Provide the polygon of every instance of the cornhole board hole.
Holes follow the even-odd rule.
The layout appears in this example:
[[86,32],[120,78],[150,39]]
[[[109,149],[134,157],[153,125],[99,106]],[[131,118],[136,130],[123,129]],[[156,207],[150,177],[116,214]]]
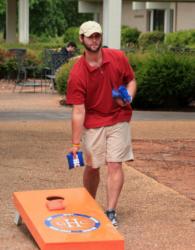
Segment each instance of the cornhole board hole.
[[16,223],[21,219],[26,225],[41,250],[124,250],[124,239],[108,220],[103,211],[93,198],[90,195],[85,188],[75,188],[73,189],[41,190],[20,192],[13,193],[13,199],[18,215],[16,219]]

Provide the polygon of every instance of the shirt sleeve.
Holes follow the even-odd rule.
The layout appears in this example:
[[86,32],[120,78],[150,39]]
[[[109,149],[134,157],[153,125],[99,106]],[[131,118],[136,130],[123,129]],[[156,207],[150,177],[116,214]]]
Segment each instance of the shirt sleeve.
[[75,105],[84,104],[85,100],[86,92],[85,88],[81,80],[79,80],[77,76],[75,74],[71,74],[70,72],[70,74],[67,85],[66,99],[66,103]]

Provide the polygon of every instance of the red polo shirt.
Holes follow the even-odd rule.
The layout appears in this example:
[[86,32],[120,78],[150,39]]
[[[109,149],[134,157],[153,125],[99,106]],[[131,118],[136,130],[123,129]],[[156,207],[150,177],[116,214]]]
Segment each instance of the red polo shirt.
[[91,67],[85,59],[84,55],[76,62],[71,71],[69,77],[67,89],[67,93],[66,100],[67,104],[74,104],[72,105],[85,104],[86,113],[84,125],[87,128],[94,128],[113,125],[119,122],[130,121],[132,113],[131,105],[129,105],[122,107],[117,104],[112,97],[112,89],[117,89],[121,85],[126,84],[134,78],[134,74],[132,69],[128,62],[128,60],[125,56],[123,52],[118,50],[105,48],[106,49],[102,49],[103,58],[103,62],[101,67]]

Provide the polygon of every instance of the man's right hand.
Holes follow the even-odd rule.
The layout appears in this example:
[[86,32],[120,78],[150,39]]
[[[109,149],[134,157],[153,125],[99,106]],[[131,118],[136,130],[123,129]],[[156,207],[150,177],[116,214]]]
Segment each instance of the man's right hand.
[[130,103],[125,102],[120,98],[115,98],[116,103],[120,106],[123,107],[128,105]]
[[76,155],[80,148],[80,145],[73,144],[71,148],[69,150],[70,153],[72,153],[74,158],[76,158]]

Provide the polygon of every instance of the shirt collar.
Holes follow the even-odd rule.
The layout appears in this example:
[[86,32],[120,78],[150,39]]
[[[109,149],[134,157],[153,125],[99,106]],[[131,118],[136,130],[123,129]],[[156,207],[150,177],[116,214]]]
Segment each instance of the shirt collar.
[[[105,64],[110,63],[109,57],[108,56],[106,52],[105,54],[105,50],[108,48],[103,49],[105,48],[101,48],[103,60],[102,59],[102,63],[101,67],[102,66]],[[89,64],[85,59],[85,52],[82,57],[82,59],[85,65],[86,66],[88,71],[91,72],[92,72],[98,69],[100,67],[91,67]]]

